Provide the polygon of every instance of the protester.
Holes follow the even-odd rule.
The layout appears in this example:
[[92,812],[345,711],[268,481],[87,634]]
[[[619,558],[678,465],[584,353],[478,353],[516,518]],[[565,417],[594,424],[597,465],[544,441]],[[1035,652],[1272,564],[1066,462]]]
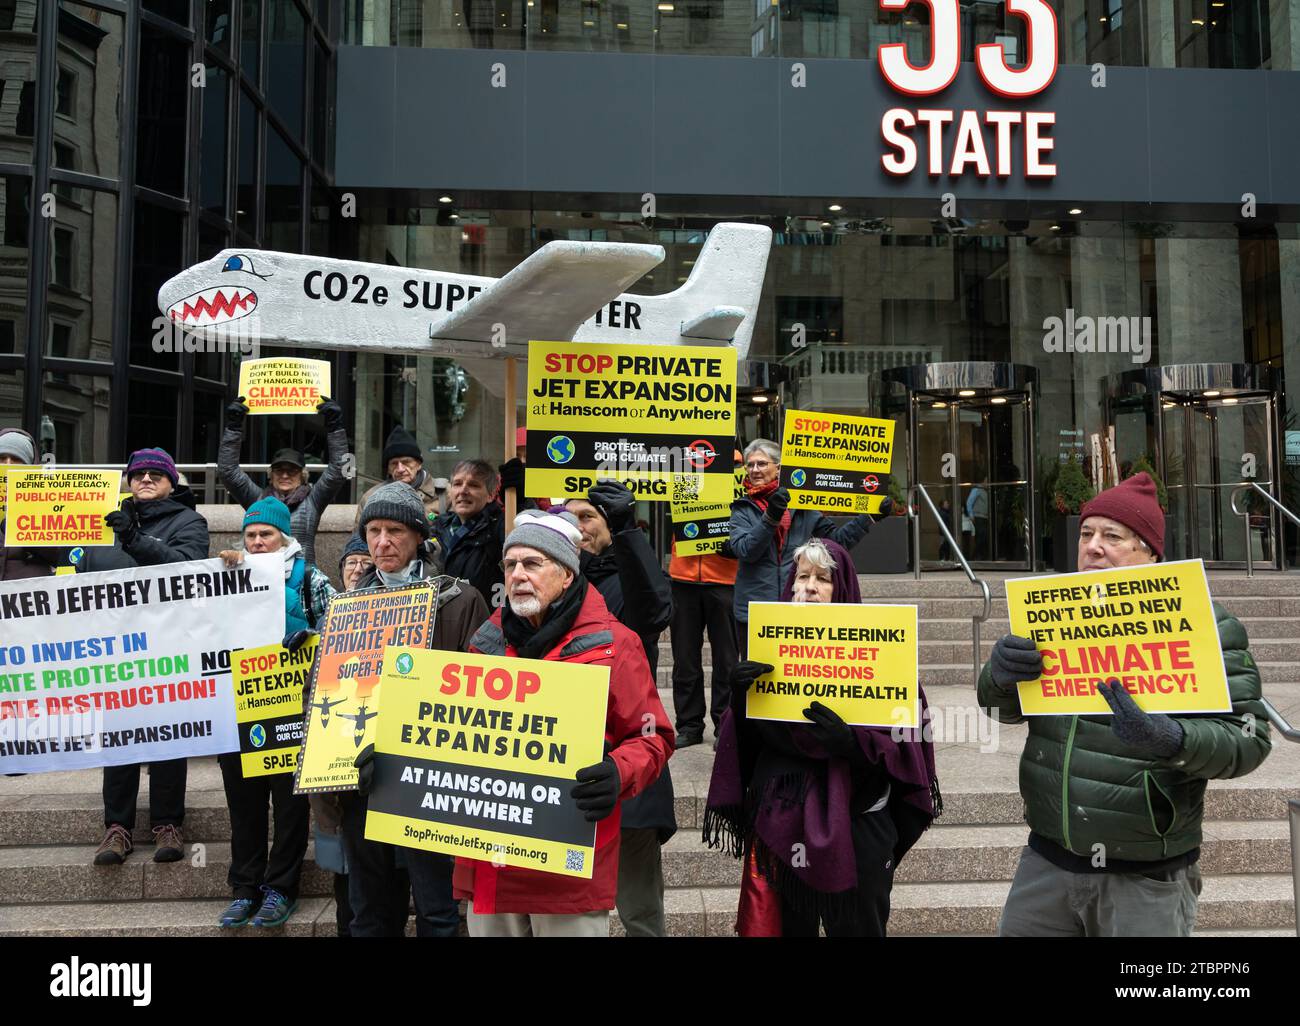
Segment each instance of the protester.
[[243,424],[248,409],[242,396],[227,406],[226,425],[218,452],[218,469],[221,480],[231,498],[246,510],[262,497],[273,496],[285,504],[291,512],[292,535],[300,544],[307,563],[316,566],[315,539],[321,516],[344,481],[343,469],[348,447],[343,411],[339,405],[325,396],[316,409],[324,417],[327,451],[327,467],[317,482],[310,486],[305,456],[293,448],[282,448],[272,456],[268,485],[260,489],[240,467]]
[[[1216,603],[1213,608],[1231,695],[1232,713],[1177,716],[1144,713],[1116,678],[1097,685],[1113,716],[1039,715],[1028,717],[1028,736],[1020,762],[1020,786],[1030,832],[998,927],[1002,936],[1187,936],[1195,926],[1201,884],[1199,860],[1206,780],[1244,776],[1262,763],[1271,747],[1259,671],[1248,649],[1246,633],[1240,622]],[[1083,571],[1157,563],[1164,557],[1165,521],[1151,477],[1141,472],[1083,504],[1076,568]],[[1033,640],[1009,634],[998,640],[978,682],[979,701],[1009,724],[1023,721],[1017,683],[1041,677],[1042,659]]]
[[495,498],[504,508],[506,491],[513,490],[516,494],[516,511],[527,509],[549,508],[551,500],[525,497],[526,463],[526,428],[520,426],[516,431],[516,455],[498,467],[499,481]]
[[[778,601],[785,581],[791,572],[793,552],[812,537],[830,538],[849,551],[869,532],[873,517],[864,513],[838,526],[816,510],[789,511],[789,491],[778,487],[780,474],[780,447],[772,441],[758,438],[744,449],[745,466],[748,473],[745,497],[735,500],[732,506],[729,543],[724,552],[738,559],[733,598],[739,654],[743,659],[747,651],[748,607],[750,602]],[[891,514],[894,503],[886,496],[877,517]]]
[[[120,509],[106,515],[105,522],[116,533],[112,547],[88,547],[76,566],[79,573],[183,562],[209,558],[209,532],[206,520],[195,510],[195,497],[187,486],[180,486],[173,458],[160,448],[145,448],[132,453],[125,470],[131,497],[123,500]],[[182,827],[188,761],[184,758],[151,763],[149,794],[151,826],[155,844],[154,862],[175,862],[183,857]],[[131,835],[134,828],[139,787],[139,765],[105,766],[103,777],[106,834],[95,854],[95,865],[121,864],[134,848]]]
[[[364,835],[370,781],[374,772],[373,745],[367,745],[356,758],[361,780],[358,792],[341,794],[341,825],[349,879],[349,895],[354,915],[350,934],[355,937],[400,936],[404,930],[409,902],[414,894],[418,936],[456,936],[459,925],[458,907],[452,896],[452,861],[450,856],[368,840]],[[419,581],[432,581],[438,588],[435,620],[428,647],[436,650],[464,652],[476,628],[486,620],[489,612],[480,594],[467,582],[443,574],[428,542],[430,526],[418,493],[403,483],[391,482],[372,489],[361,513],[361,525],[375,566],[356,583],[356,590],[397,587]],[[398,852],[404,860],[409,886],[398,872]]]
[[[0,552],[0,582],[53,575],[57,566],[66,565],[67,548],[47,547],[4,546]],[[0,432],[0,465],[36,465],[37,449],[35,441],[27,432],[17,428],[2,428]],[[0,496],[0,540],[4,538],[5,524],[2,493]],[[0,482],[0,493],[5,486]]]
[[440,513],[440,496],[435,485],[435,481],[423,467],[423,458],[421,450],[413,435],[399,424],[391,431],[382,453],[382,459],[387,477],[386,481],[372,487],[360,499],[354,530],[360,531],[362,511],[369,499],[377,489],[387,483],[397,482],[407,484],[418,493],[425,510],[426,517],[433,521]]
[[[732,705],[723,718],[704,819],[704,840],[712,847],[721,846],[745,861],[736,931],[743,936],[817,936],[823,924],[827,936],[885,936],[890,907],[890,892],[898,863],[942,809],[932,745],[922,729],[854,727],[815,699],[804,712],[808,725],[747,719],[747,691],[757,677],[773,670],[771,664],[740,662],[732,675]],[[813,538],[796,550],[781,600],[796,603],[861,603],[859,584],[849,553],[833,541]],[[928,716],[928,704],[921,690],[922,723]]]
[[[231,822],[231,861],[227,879],[235,897],[219,919],[219,927],[230,928],[242,926],[267,927],[283,925],[296,908],[302,867],[309,838],[310,807],[306,797],[294,794],[292,772],[245,777],[240,751],[218,755]],[[268,496],[250,505],[243,520],[243,550],[225,550],[219,554],[228,568],[240,564],[246,554],[281,553],[284,567],[286,632],[282,644],[289,652],[297,652],[316,630],[335,591],[324,574],[308,562],[300,542],[292,536],[291,513],[285,502]],[[267,840],[267,807],[272,811],[272,839],[268,859]]]
[[498,556],[504,535],[504,516],[501,504],[493,499],[498,483],[498,474],[485,460],[462,460],[453,468],[449,491],[449,511],[433,523],[432,533],[441,550],[446,573],[469,581],[492,607],[502,602],[502,575]]
[[456,857],[455,895],[471,900],[468,918],[470,936],[607,936],[609,909],[615,906],[618,875],[621,802],[641,794],[661,774],[672,751],[673,732],[658,696],[640,639],[610,612],[599,592],[580,574],[579,545],[583,537],[572,514],[564,511],[548,513],[522,511],[504,545],[507,600],[475,634],[470,649],[485,654],[609,666],[610,676],[605,738],[609,751],[602,761],[579,770],[570,795],[589,821],[596,822],[594,867],[590,880]]
[[340,561],[339,570],[344,592],[353,590],[356,584],[374,565],[365,541],[359,534],[353,534],[346,543]]
[[[580,574],[601,593],[609,611],[642,641],[652,678],[657,674],[659,637],[672,619],[671,590],[645,535],[634,522],[635,496],[623,485],[614,481],[602,481],[589,491],[587,500],[571,499],[565,506],[576,519],[581,533]],[[676,832],[673,785],[667,764],[662,773],[642,794],[623,803],[616,907],[627,936],[666,936],[661,848]]]

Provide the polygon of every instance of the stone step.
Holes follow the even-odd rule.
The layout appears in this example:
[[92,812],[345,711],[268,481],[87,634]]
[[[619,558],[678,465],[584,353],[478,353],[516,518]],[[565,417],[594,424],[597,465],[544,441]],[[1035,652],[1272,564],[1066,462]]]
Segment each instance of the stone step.
[[249,937],[282,936],[301,937],[337,935],[333,898],[311,897],[300,899],[297,910],[282,927],[225,929],[219,928],[216,922],[230,899],[214,900],[139,901],[96,903],[0,905],[0,936],[63,937],[89,936],[160,937],[221,936]]
[[[78,901],[83,902],[232,899],[227,877],[230,866],[230,847],[228,843],[202,842],[186,845],[185,858],[175,863],[160,864],[152,862],[152,846],[136,849],[121,866],[93,866],[93,850],[88,845],[62,846],[11,846],[0,848],[0,905]],[[332,874],[315,865],[310,844],[301,879],[301,894],[304,898],[333,895]]]
[[[926,832],[901,863],[896,878],[898,883],[1011,880],[1028,836],[1028,828],[1022,824],[997,826],[964,825],[936,825]],[[1204,873],[1218,875],[1245,872],[1279,874],[1290,873],[1289,826],[1285,821],[1252,821],[1207,823],[1200,864]],[[723,851],[706,847],[695,832],[679,832],[662,849],[666,888],[738,886],[740,862]]]
[[[993,935],[1010,887],[1010,880],[990,882],[896,883],[892,890],[889,929],[890,935]],[[1199,904],[1197,934],[1227,931],[1240,935],[1294,936],[1295,918],[1291,876],[1282,874],[1246,874],[1206,877]],[[665,905],[669,936],[733,936],[739,887],[702,887],[666,892]],[[615,915],[613,929],[619,929]]]

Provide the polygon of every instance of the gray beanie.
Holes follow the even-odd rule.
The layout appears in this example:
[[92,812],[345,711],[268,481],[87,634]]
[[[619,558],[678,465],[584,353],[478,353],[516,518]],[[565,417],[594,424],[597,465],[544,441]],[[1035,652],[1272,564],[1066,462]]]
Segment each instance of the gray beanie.
[[34,441],[28,433],[20,429],[9,428],[0,431],[0,455],[7,455],[15,457],[23,464],[31,465],[36,463],[36,449]]
[[426,540],[430,535],[430,526],[420,494],[408,484],[401,482],[389,482],[377,486],[370,494],[363,506],[359,529],[364,532],[369,521],[373,519],[386,519],[396,521],[412,528]]
[[550,513],[537,510],[523,510],[516,516],[514,528],[506,538],[503,547],[504,555],[514,546],[527,546],[542,552],[575,574],[579,573],[579,547],[582,537],[575,515],[555,506]]

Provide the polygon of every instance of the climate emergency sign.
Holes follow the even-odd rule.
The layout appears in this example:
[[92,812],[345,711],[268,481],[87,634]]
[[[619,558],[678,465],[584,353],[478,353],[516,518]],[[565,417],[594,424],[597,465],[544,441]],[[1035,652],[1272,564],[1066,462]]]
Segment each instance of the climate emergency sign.
[[813,509],[828,513],[850,514],[878,512],[888,492],[895,423],[889,420],[790,410],[786,414],[781,456],[780,485],[790,493],[790,509]]
[[0,773],[31,773],[144,763],[229,752],[238,748],[230,680],[231,649],[267,644],[284,634],[283,561],[274,554],[249,556],[239,567],[227,569],[216,559],[0,583]]
[[917,606],[899,605],[756,603],[749,604],[749,659],[774,665],[774,672],[756,679],[747,697],[747,718],[807,723],[803,712],[815,699],[841,716],[847,723],[860,726],[915,727],[920,725]]
[[737,355],[730,347],[529,342],[526,487],[529,494],[582,499],[599,478],[621,480],[640,500],[730,502],[736,411]]
[[1202,561],[1191,560],[1054,576],[1007,580],[1006,589],[1012,633],[1035,641],[1044,661],[1042,678],[1019,684],[1021,708],[1024,715],[1111,714],[1111,709],[1097,689],[1098,682],[1118,679],[1140,708],[1153,713],[1198,713],[1231,711],[1231,702],[1217,627]]
[[328,361],[297,358],[271,358],[256,360],[244,360],[240,364],[238,395],[243,396],[250,414],[264,415],[277,414],[314,414],[323,397],[330,394],[330,365]]
[[374,780],[368,803],[365,836],[371,840],[581,878],[593,876],[595,829],[570,796],[578,770],[602,761],[610,669],[603,666],[390,647],[385,654],[383,679],[384,705],[377,727]]
[[106,515],[118,509],[121,474],[117,471],[11,467],[6,479],[5,545],[11,547],[38,546],[112,546],[116,533],[104,523]]

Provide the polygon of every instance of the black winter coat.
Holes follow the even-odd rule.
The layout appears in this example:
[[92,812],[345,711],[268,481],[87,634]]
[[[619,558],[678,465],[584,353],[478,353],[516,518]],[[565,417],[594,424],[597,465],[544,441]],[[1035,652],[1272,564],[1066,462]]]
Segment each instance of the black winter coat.
[[[645,535],[639,528],[634,527],[613,536],[613,543],[597,556],[581,552],[580,568],[583,575],[600,593],[611,613],[641,639],[653,676],[657,676],[659,638],[672,619],[671,583],[659,565]],[[621,829],[657,829],[661,845],[676,832],[674,793],[669,768],[666,764],[659,778],[642,794],[625,802],[622,807]]]
[[166,498],[140,502],[130,499],[123,502],[124,511],[132,502],[138,519],[138,530],[129,547],[123,548],[119,537],[112,547],[87,547],[83,558],[77,565],[77,572],[90,572],[167,564],[209,558],[209,528],[206,520],[196,512],[194,495],[188,487],[179,486]]
[[453,540],[451,532],[453,527],[459,525],[459,516],[454,512],[446,513],[431,524],[432,535],[440,548],[445,574],[466,580],[480,593],[491,610],[499,606],[503,599],[503,573],[500,567],[504,537],[504,511],[497,502],[489,502]]

